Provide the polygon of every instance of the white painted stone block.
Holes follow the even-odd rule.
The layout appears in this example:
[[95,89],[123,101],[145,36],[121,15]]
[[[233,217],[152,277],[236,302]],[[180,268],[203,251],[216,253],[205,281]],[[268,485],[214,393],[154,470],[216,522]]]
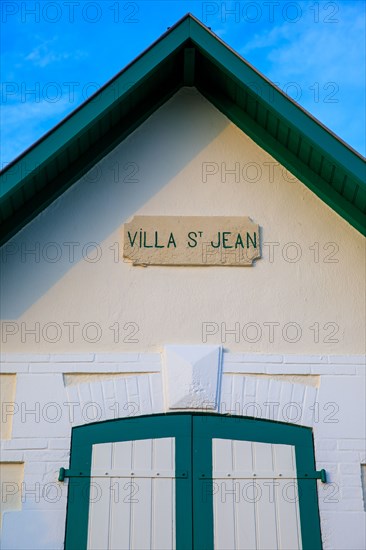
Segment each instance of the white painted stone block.
[[339,450],[357,450],[366,452],[366,442],[364,438],[359,438],[361,439],[346,439],[338,440],[337,445]]
[[166,346],[164,353],[164,365],[166,400],[168,409],[205,409],[212,410],[216,408],[217,402],[220,379],[221,361],[221,346]]
[[160,412],[164,410],[164,398],[162,378],[160,374],[154,374],[149,377],[150,379],[151,390],[152,410],[155,412]]
[[305,363],[293,364],[295,363],[282,363],[284,364],[272,365],[268,365],[265,371],[269,374],[302,375],[307,375],[311,373],[311,368],[309,364]]
[[337,445],[337,440],[335,439],[323,439],[315,441],[315,446],[316,450],[324,450],[328,451],[330,450],[332,451],[336,449]]
[[15,363],[7,362],[5,363],[0,361],[0,373],[3,374],[25,373],[29,371],[29,365],[26,363],[21,363],[13,362]]
[[34,361],[40,362],[43,361],[49,361],[51,355],[47,354],[29,354],[23,353],[25,354],[19,353],[2,353],[0,357],[0,362],[7,362],[26,363]]
[[362,355],[358,354],[360,355],[333,355],[329,356],[329,363],[334,364],[351,364],[355,365],[357,364],[366,366],[366,355]]
[[346,512],[337,513],[325,512],[323,516],[326,524],[326,530],[327,540],[325,545],[324,543],[324,550],[364,550],[366,543],[366,524],[365,526],[366,514],[363,512]]
[[288,354],[283,356],[284,363],[291,364],[321,364],[328,363],[328,356],[324,355],[306,355],[292,354]]
[[51,364],[53,362],[57,363],[62,362],[70,363],[89,362],[95,361],[94,360],[95,353],[79,353],[75,354],[69,353],[65,353],[67,354],[55,354],[51,355],[50,360]]
[[110,362],[114,363],[137,362],[139,359],[139,353],[125,352],[123,353],[97,353],[95,356],[95,363],[106,362],[104,363]]
[[247,401],[251,401],[255,398],[256,394],[257,378],[253,377],[248,377],[246,378],[245,379],[245,397],[244,401],[247,402]]
[[219,410],[220,414],[225,414],[229,411],[231,406],[232,394],[233,376],[229,375],[224,375],[222,378],[220,397]]
[[268,400],[266,403],[267,417],[268,419],[277,421],[278,419],[281,388],[282,382],[275,380],[270,380],[269,393]]
[[145,362],[150,363],[159,363],[160,366],[161,360],[161,353],[155,352],[146,352],[144,353],[139,354],[139,361],[143,363]]
[[139,403],[140,409],[139,414],[151,414],[152,412],[151,400],[149,380],[147,376],[143,376],[138,378],[139,399]]
[[317,395],[318,389],[310,386],[306,386],[303,404],[302,425],[307,426],[312,426],[314,422],[314,414],[315,410],[314,407],[317,399]]
[[283,363],[283,355],[261,354],[249,354],[228,352],[224,352],[223,357],[224,369],[225,371],[225,363],[243,363],[242,367],[246,372],[250,372],[247,369],[245,364],[250,363],[258,363],[264,364],[271,363]]
[[322,376],[327,375],[352,375],[356,374],[356,367],[350,365],[338,364],[329,364],[325,365],[311,365],[311,374],[322,375]]
[[[1,442],[1,450],[15,450],[38,449],[46,449],[48,445],[48,440],[44,438],[35,437],[33,438],[14,438],[10,440],[6,440]],[[34,435],[30,433],[29,435]]]
[[260,412],[259,417],[266,418],[266,410],[268,413],[269,408],[263,404],[269,402],[269,384],[270,380],[267,378],[257,378],[256,395],[256,403]]
[[1,461],[5,463],[8,462],[14,462],[18,463],[24,461],[24,453],[22,452],[10,450],[4,450],[2,447],[0,451],[1,457]]
[[240,376],[235,376],[233,377],[232,388],[232,392],[231,399],[233,403],[238,404],[239,407],[242,408],[243,402],[244,381],[244,377]]
[[365,400],[365,382],[364,378],[356,376],[323,376],[320,387],[318,391],[318,403],[319,415],[318,422],[314,422],[315,437],[334,437],[338,439],[354,438],[355,439],[363,438],[366,430],[365,419],[366,419]]
[[1,550],[61,550],[63,547],[65,524],[65,510],[43,510],[37,511],[26,510],[19,512],[8,512],[4,514],[3,521],[1,545]]
[[68,409],[64,404],[67,400],[67,396],[64,388],[63,379],[61,374],[17,374],[16,395],[15,402],[18,408],[13,420],[13,438],[62,437],[69,437],[71,428],[68,418]]
[[[267,365],[260,363],[255,363],[229,362],[223,362],[223,373],[247,374],[266,373],[267,371]],[[274,366],[277,367],[277,365]]]

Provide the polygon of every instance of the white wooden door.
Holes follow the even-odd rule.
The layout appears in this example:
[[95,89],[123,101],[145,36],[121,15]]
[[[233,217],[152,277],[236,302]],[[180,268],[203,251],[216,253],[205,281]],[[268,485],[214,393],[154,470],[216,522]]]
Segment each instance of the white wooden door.
[[301,550],[321,550],[322,546],[317,501],[317,479],[324,473],[315,471],[312,431],[306,428],[253,419],[207,415],[171,414],[120,420],[78,427],[73,434],[70,470],[63,471],[70,480],[65,545],[65,550]]
[[95,444],[92,449],[91,488],[89,510],[88,541],[88,550],[175,550],[175,439],[165,438]]
[[301,550],[301,536],[295,456],[294,447],[290,445],[263,443],[224,439],[212,439],[214,518],[214,550]]

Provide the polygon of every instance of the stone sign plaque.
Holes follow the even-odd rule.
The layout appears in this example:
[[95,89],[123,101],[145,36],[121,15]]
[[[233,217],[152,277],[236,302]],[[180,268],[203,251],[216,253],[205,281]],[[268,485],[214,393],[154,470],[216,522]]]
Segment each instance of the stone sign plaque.
[[130,261],[135,265],[200,266],[251,266],[254,259],[259,258],[260,254],[259,226],[251,221],[248,217],[196,217],[174,216],[136,216],[129,222],[124,224],[123,247],[123,259]]

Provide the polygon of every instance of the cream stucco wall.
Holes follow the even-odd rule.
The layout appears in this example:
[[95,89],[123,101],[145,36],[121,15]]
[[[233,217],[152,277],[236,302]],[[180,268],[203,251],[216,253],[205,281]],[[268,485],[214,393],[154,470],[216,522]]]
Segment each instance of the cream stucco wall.
[[22,491],[22,486],[24,475],[24,463],[0,463],[0,491],[1,495],[0,502],[0,530],[2,525],[2,518],[4,512],[21,510],[22,505],[21,499]]
[[15,399],[16,385],[16,374],[0,374],[0,401],[1,405],[0,426],[0,439],[10,439],[12,431],[12,420],[13,416],[14,408],[13,404]]
[[[364,352],[365,304],[364,300],[365,250],[363,237],[275,161],[193,89],[185,88],[161,108],[83,178],[12,239],[2,250],[2,350],[12,352],[159,351],[164,344],[220,344],[235,352],[342,354]],[[134,215],[248,216],[261,227],[262,256],[253,267],[134,267],[119,258],[123,223]],[[227,170],[239,169],[241,173],[223,173]],[[205,170],[217,172],[205,177]]]

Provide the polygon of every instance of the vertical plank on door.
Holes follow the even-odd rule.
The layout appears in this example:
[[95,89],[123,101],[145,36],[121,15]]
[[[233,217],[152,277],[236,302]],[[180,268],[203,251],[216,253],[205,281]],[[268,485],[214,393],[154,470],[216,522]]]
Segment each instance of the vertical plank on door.
[[[215,479],[215,472],[231,472],[233,467],[232,440],[213,439],[212,456],[213,464],[214,522],[214,532],[215,550],[220,550],[235,549],[235,516],[234,512],[235,506],[235,501],[238,497],[237,492],[237,487],[233,479],[227,478]],[[214,520],[219,518],[219,522]]]
[[152,502],[153,510],[152,550],[171,550],[175,549],[175,515],[174,511],[175,507],[175,455],[174,440],[170,438],[153,439],[153,467],[155,472],[163,472],[171,475],[171,478],[153,478],[153,500]]
[[[135,494],[136,489],[133,478],[123,478],[113,477],[111,480],[111,492],[110,496],[111,502],[110,527],[110,550],[128,550],[131,546],[131,510],[134,500],[139,496]],[[132,441],[118,442],[113,444],[114,448],[113,459],[113,470],[119,469],[132,472]]]
[[[137,485],[138,491],[137,496],[137,502],[132,504],[132,548],[135,550],[145,550],[151,548],[152,512],[153,514],[152,503],[152,478],[147,478],[137,477],[133,479]],[[138,472],[146,470],[151,472],[152,468],[152,439],[146,439],[144,440],[138,440],[133,442],[133,461],[132,465],[133,471],[138,477]]]
[[[109,548],[110,494],[109,488],[110,484],[110,477],[96,478],[91,477],[91,484],[89,513],[88,546],[88,550],[99,550],[102,548]],[[93,446],[92,463],[92,467],[91,476],[95,469],[103,469],[110,470],[112,465],[112,444],[107,443]]]
[[[254,550],[257,546],[257,532],[255,507],[250,499],[253,489],[253,481],[249,479],[238,479],[240,490],[240,498],[235,508],[236,526],[237,524],[236,535],[236,548],[243,550]],[[253,472],[253,466],[252,443],[249,441],[234,441],[234,471],[242,471]]]
[[275,471],[279,473],[281,472],[293,473],[293,479],[276,479],[277,485],[275,491],[275,496],[277,508],[277,526],[279,543],[279,547],[284,550],[295,550],[301,548],[301,538],[298,499],[298,486],[296,478],[296,464],[294,447],[287,445],[274,445],[274,453]]
[[253,443],[253,467],[257,479],[254,483],[256,494],[252,496],[255,501],[258,542],[257,544],[258,550],[276,550],[279,548],[277,539],[276,512],[276,507],[272,493],[271,488],[273,484],[271,479],[262,479],[266,472],[273,472],[274,470],[272,445],[267,443]]

